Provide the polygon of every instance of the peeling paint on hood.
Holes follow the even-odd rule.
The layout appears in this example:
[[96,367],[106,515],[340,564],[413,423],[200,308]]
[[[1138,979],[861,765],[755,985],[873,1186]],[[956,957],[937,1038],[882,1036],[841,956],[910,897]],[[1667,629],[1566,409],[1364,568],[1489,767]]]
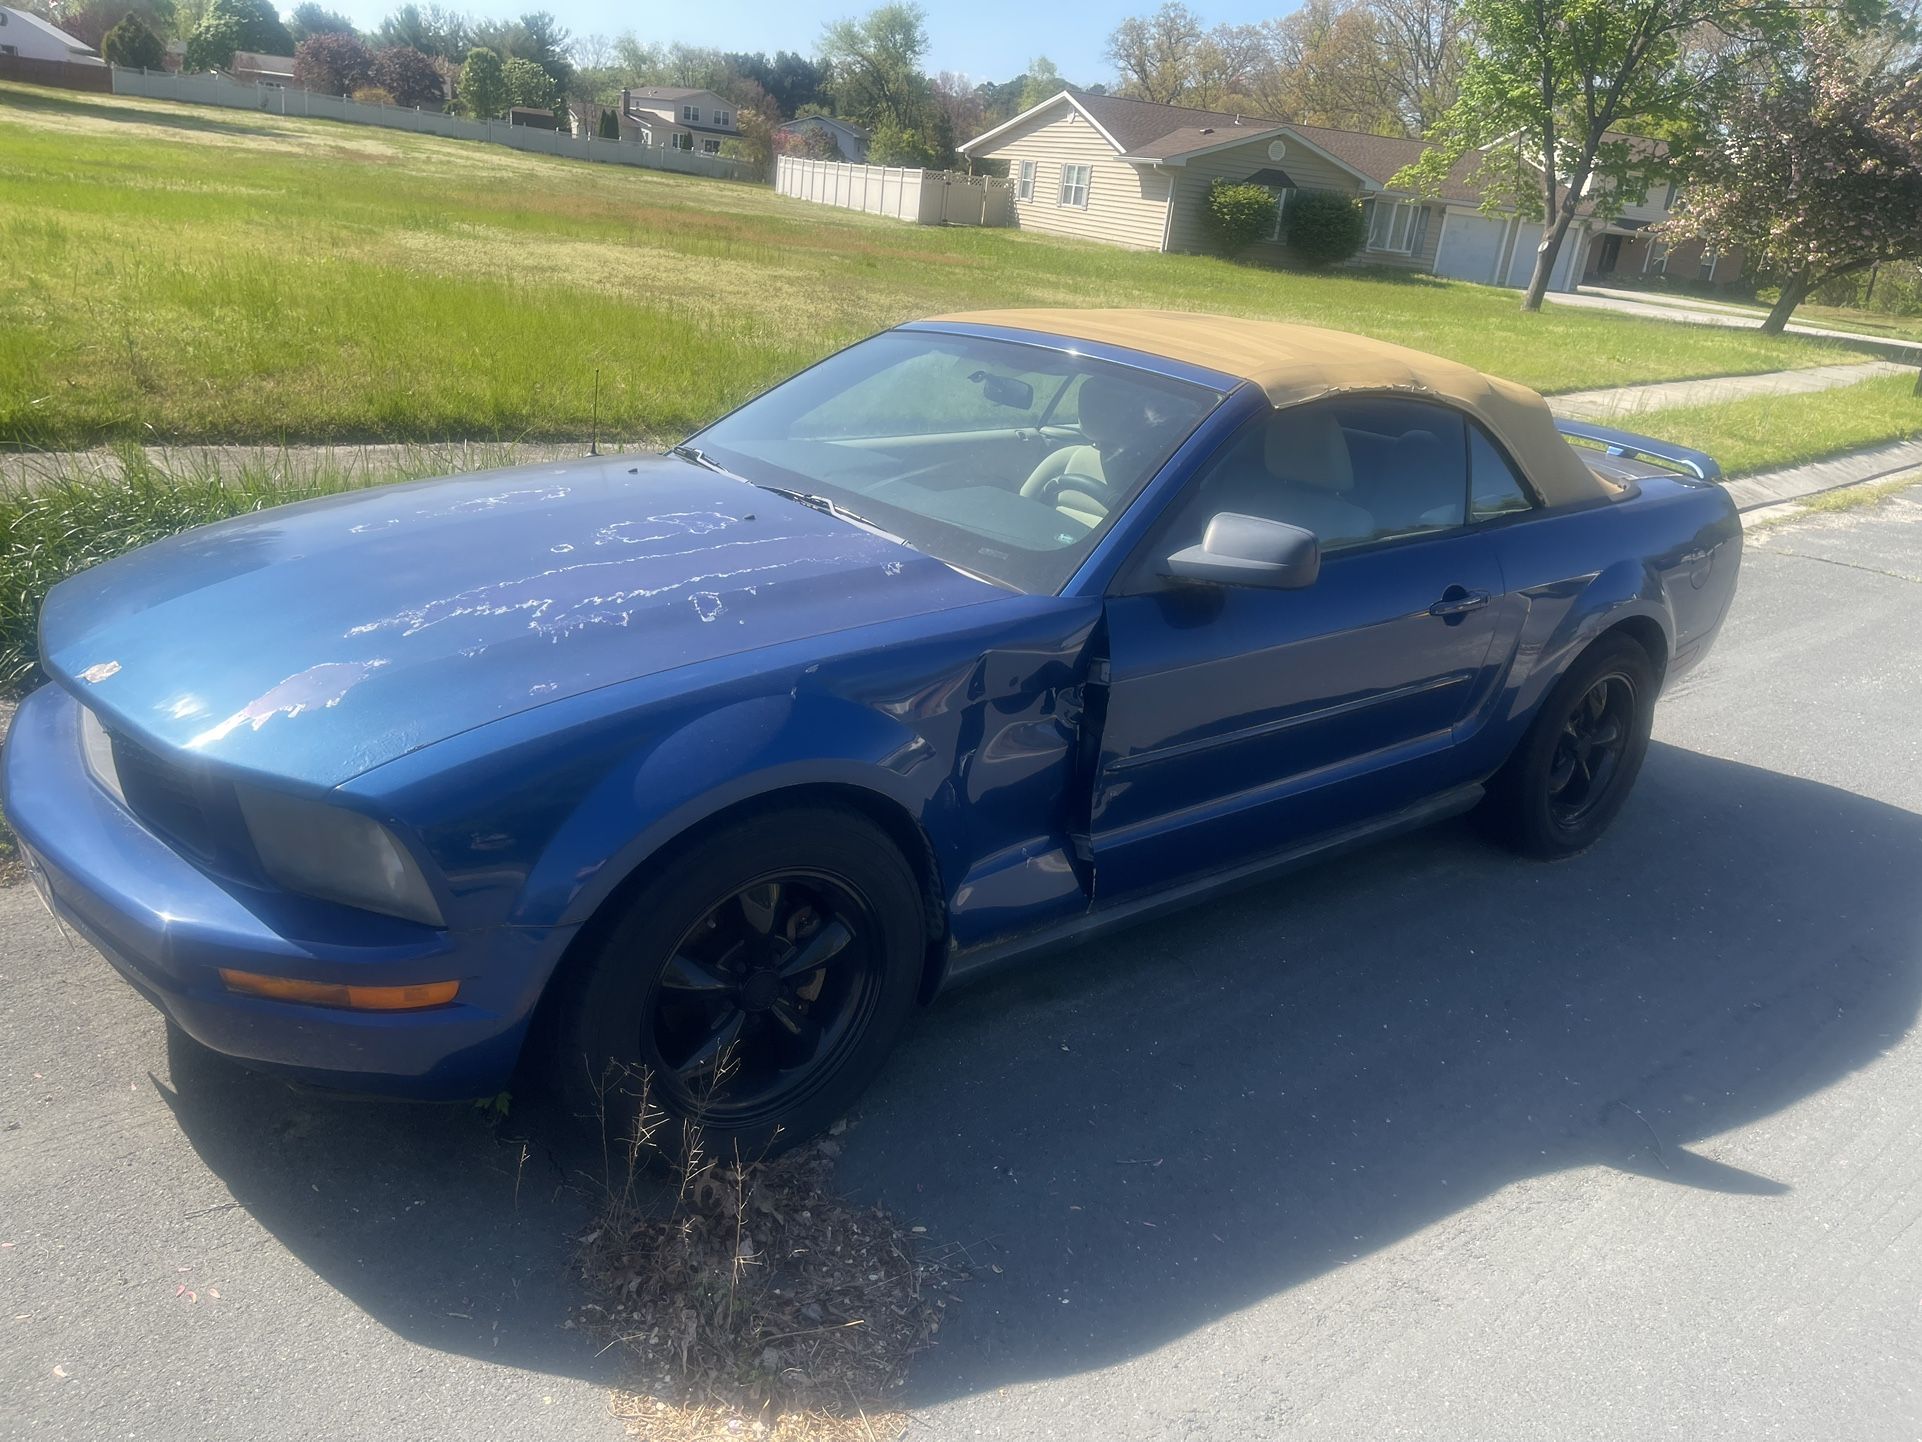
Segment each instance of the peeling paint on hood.
[[411,750],[517,711],[663,670],[858,626],[981,602],[1005,594],[894,541],[675,458],[595,458],[347,493],[203,526],[86,571],[54,588],[41,615],[44,663],[120,726],[147,742],[318,785],[334,785]]

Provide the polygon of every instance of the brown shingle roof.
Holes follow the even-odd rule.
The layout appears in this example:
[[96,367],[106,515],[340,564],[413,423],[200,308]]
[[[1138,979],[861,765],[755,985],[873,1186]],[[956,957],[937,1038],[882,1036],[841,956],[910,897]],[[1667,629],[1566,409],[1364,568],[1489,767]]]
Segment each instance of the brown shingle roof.
[[[1131,98],[1070,90],[1070,94],[1127,154],[1147,153],[1146,148],[1179,131],[1212,128],[1225,132],[1218,138],[1230,138],[1234,126],[1249,127],[1251,137],[1285,123],[1273,118],[1168,105]],[[1188,148],[1216,142],[1208,139]]]

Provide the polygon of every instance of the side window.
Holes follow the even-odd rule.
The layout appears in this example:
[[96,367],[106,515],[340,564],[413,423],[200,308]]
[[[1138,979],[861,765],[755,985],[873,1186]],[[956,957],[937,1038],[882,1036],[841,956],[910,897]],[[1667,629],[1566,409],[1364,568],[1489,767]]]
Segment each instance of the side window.
[[1533,503],[1526,488],[1506,458],[1478,424],[1469,424],[1470,515],[1474,521],[1484,521],[1533,508]]
[[1176,501],[1125,582],[1129,589],[1151,588],[1162,556],[1201,540],[1213,516],[1228,511],[1285,522],[1315,533],[1325,554],[1393,538],[1447,530],[1464,525],[1468,488],[1465,423],[1458,412],[1428,402],[1393,396],[1356,396],[1286,407],[1250,423],[1200,472]]

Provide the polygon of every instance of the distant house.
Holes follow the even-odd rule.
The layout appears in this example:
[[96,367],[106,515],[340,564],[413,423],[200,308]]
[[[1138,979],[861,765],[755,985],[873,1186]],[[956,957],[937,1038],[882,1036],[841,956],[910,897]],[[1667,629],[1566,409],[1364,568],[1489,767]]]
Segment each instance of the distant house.
[[[1212,248],[1204,219],[1207,192],[1218,178],[1272,189],[1280,203],[1276,234],[1251,248],[1251,256],[1281,258],[1280,235],[1289,197],[1302,189],[1329,189],[1360,198],[1367,223],[1366,244],[1355,263],[1396,266],[1485,283],[1522,287],[1529,280],[1543,227],[1513,212],[1486,214],[1474,176],[1482,157],[1472,153],[1457,164],[1432,197],[1394,188],[1394,176],[1431,149],[1427,142],[1283,122],[1243,113],[1215,112],[1066,90],[959,147],[971,159],[1005,159],[1013,185],[1015,225],[1151,250],[1199,253]],[[1549,286],[1571,291],[1577,278],[1644,262],[1642,230],[1667,217],[1675,195],[1671,186],[1611,222],[1581,217],[1563,245]]]
[[80,40],[38,17],[20,10],[0,6],[0,55],[31,61],[44,61],[98,67],[105,64],[97,51]]
[[810,137],[821,136],[831,142],[840,160],[856,163],[865,163],[868,157],[869,131],[837,117],[811,115],[786,122],[774,128],[776,136]]
[[294,57],[235,51],[227,71],[233,79],[242,83],[252,83],[289,88],[294,86]]
[[734,105],[714,92],[702,89],[671,87],[641,87],[621,90],[619,116],[621,137],[653,145],[717,155],[726,140],[740,137]]
[[515,106],[509,109],[506,116],[510,124],[529,128],[555,130],[560,128],[553,110],[544,108]]

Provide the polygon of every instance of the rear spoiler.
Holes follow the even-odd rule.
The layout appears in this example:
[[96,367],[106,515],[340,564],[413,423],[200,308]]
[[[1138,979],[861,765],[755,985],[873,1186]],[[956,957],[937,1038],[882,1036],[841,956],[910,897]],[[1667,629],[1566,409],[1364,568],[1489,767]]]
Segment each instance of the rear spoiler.
[[1709,481],[1722,481],[1723,473],[1719,464],[1705,453],[1672,443],[1626,431],[1583,421],[1555,418],[1556,429],[1568,438],[1595,443],[1609,455],[1632,460],[1644,460]]

